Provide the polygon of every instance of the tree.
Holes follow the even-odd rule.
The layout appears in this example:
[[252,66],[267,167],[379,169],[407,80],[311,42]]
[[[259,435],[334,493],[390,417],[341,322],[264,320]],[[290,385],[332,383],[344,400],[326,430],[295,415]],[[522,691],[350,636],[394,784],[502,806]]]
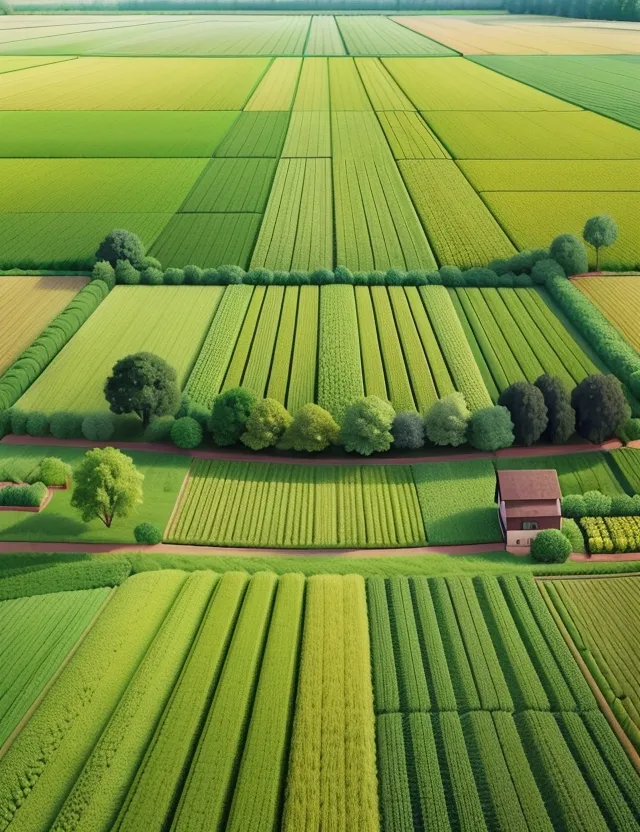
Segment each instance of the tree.
[[12,5],[6,0],[0,0],[0,16],[13,14],[14,11]]
[[122,358],[113,367],[112,374],[105,383],[104,392],[112,412],[117,414],[136,413],[142,421],[142,425],[145,429],[153,417],[175,414],[180,404],[180,393],[175,370],[163,359],[151,353],[141,352]]
[[391,427],[394,447],[400,449],[418,449],[424,446],[424,420],[416,411],[403,411],[396,414]]
[[276,445],[293,421],[291,416],[283,405],[275,399],[265,398],[254,405],[246,424],[246,430],[240,437],[241,441],[248,447],[254,450],[259,450]]
[[278,444],[279,449],[313,452],[321,451],[329,446],[338,443],[340,429],[330,413],[316,404],[308,404],[299,409],[294,416],[291,424]]
[[139,237],[131,232],[123,229],[115,229],[106,236],[100,244],[96,252],[96,260],[108,261],[114,268],[119,260],[127,260],[135,267],[144,266],[145,248]]
[[548,423],[545,432],[545,437],[554,444],[561,444],[567,441],[575,432],[575,412],[571,404],[571,394],[561,378],[543,374],[535,381],[535,385],[542,393],[547,410]]
[[512,422],[509,410],[502,406],[493,406],[480,409],[471,414],[468,431],[468,441],[476,449],[486,451],[492,451],[502,448],[510,447],[515,441]]
[[505,407],[509,410],[514,427],[515,442],[529,446],[538,440],[546,428],[548,423],[547,410],[543,394],[537,387],[527,381],[520,381],[512,384],[502,392],[498,400],[498,404]]
[[109,528],[114,518],[125,518],[132,513],[136,505],[141,504],[143,496],[142,488],[143,476],[135,467],[132,459],[114,447],[89,450],[74,473],[75,486],[71,499],[71,506],[79,510],[84,522],[89,522],[94,519],[99,519]]
[[114,288],[116,284],[116,278],[113,266],[108,261],[102,260],[95,263],[93,268],[91,280],[101,280],[106,283],[110,290]]
[[565,562],[571,553],[572,546],[570,540],[558,529],[546,529],[539,532],[534,539],[531,546],[531,555],[533,559],[539,562],[550,563],[560,563]]
[[574,235],[570,234],[565,234],[557,237],[552,241],[549,251],[551,259],[554,259],[562,268],[567,276],[575,275],[584,273],[588,271],[588,262],[586,250],[582,241]]
[[162,532],[160,528],[153,524],[148,522],[144,522],[137,525],[134,529],[134,536],[137,543],[143,545],[156,545],[162,542]]
[[175,420],[172,425],[170,435],[172,440],[177,447],[184,449],[192,449],[197,447],[201,444],[203,437],[203,430],[199,422],[189,416],[185,416]]
[[463,395],[458,392],[442,398],[435,402],[425,416],[425,432],[428,439],[434,444],[443,446],[448,445],[455,447],[465,443],[468,425],[471,415]]
[[582,380],[573,390],[571,401],[576,413],[577,432],[589,441],[599,444],[612,437],[622,428],[630,416],[630,409],[619,380],[614,375],[591,375]]
[[389,450],[393,439],[391,428],[395,413],[391,404],[376,396],[368,396],[360,399],[346,409],[343,418],[340,440],[347,451],[356,451],[363,455]]
[[209,428],[213,435],[214,442],[219,446],[227,446],[235,444],[240,438],[246,428],[247,422],[256,401],[256,396],[248,390],[239,387],[229,389],[216,397],[213,404],[212,413],[209,422]]
[[595,270],[599,271],[599,260],[600,248],[603,246],[607,247],[613,245],[616,241],[618,234],[618,228],[614,219],[608,215],[602,214],[589,218],[585,224],[583,231],[583,237],[586,242],[595,248],[596,254]]
[[125,259],[119,259],[116,264],[115,271],[115,275],[116,283],[124,285],[138,285],[141,281],[141,272],[133,266],[131,262]]

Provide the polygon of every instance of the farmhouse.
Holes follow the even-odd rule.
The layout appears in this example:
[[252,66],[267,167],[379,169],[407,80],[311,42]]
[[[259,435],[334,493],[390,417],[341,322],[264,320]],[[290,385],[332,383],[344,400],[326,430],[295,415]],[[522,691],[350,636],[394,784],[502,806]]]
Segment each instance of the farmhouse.
[[536,534],[543,529],[561,529],[561,492],[556,469],[544,469],[542,470],[508,470],[498,471],[495,498],[499,508],[499,518],[503,536],[508,550],[512,547],[521,552],[524,547],[528,550]]

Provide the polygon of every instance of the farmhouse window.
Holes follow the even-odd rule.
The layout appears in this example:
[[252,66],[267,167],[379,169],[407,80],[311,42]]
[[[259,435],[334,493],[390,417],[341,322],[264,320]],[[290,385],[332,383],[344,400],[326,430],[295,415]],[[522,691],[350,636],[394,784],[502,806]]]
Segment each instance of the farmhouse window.
[[522,529],[525,530],[537,530],[538,528],[538,523],[534,521],[523,521],[522,524]]

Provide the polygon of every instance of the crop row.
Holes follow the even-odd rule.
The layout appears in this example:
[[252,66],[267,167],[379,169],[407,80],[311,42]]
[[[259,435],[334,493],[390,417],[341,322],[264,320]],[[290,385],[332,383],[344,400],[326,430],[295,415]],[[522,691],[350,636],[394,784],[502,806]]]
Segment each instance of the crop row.
[[580,519],[579,523],[585,538],[589,554],[602,553],[613,553],[636,552],[640,549],[640,516],[625,516],[623,517],[585,517]]
[[190,191],[180,209],[181,213],[262,213],[267,202],[276,165],[274,159],[264,158],[217,158],[211,160]]
[[569,634],[618,720],[636,748],[640,751],[640,696],[637,683],[638,658],[637,653],[638,626],[640,607],[637,594],[638,579],[630,576],[599,581],[585,580],[544,582],[544,591],[559,614]]
[[337,16],[336,21],[349,53],[353,55],[382,55],[386,54],[401,55],[446,55],[453,54],[448,48],[439,43],[399,25],[386,16]]
[[640,493],[640,456],[635,449],[629,448],[622,448],[613,452],[611,457],[615,464],[621,471],[631,487],[633,493]]
[[220,545],[296,547],[379,546],[419,545],[424,542],[424,534],[411,470],[393,467],[339,467],[323,466],[312,468],[293,465],[276,465],[265,463],[232,463],[200,460],[193,463],[190,478],[179,509],[167,531],[167,538],[175,542],[204,543]]

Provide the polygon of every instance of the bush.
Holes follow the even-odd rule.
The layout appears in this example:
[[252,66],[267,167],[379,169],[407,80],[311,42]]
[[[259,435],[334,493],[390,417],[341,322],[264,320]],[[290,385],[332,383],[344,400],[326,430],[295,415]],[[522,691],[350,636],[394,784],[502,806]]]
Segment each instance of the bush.
[[144,440],[147,442],[161,442],[170,440],[173,425],[176,420],[172,415],[153,418],[144,432]]
[[10,409],[0,410],[0,439],[11,432],[11,422],[12,410]]
[[87,440],[94,441],[108,441],[112,436],[115,429],[114,420],[111,413],[103,411],[87,414],[83,420],[81,427],[82,433]]
[[142,265],[145,257],[145,249],[139,237],[131,232],[121,229],[115,229],[106,236],[99,246],[95,256],[98,261],[102,260],[108,262],[114,267],[119,259],[128,261],[134,266]]
[[335,282],[343,284],[353,284],[353,274],[349,269],[341,265],[337,265],[334,271]]
[[190,395],[187,391],[183,391],[180,396],[180,403],[178,408],[174,414],[176,418],[181,418],[191,414],[189,413],[191,406],[191,399]]
[[50,419],[50,431],[53,436],[58,439],[74,439],[82,437],[82,428],[83,418],[82,414],[71,412],[60,411],[53,414]]
[[464,286],[464,279],[461,271],[458,267],[452,266],[444,266],[440,268],[439,273],[442,285],[449,287]]
[[313,285],[326,285],[335,283],[335,276],[334,272],[327,269],[317,269],[310,276],[310,280]]
[[11,485],[0,488],[0,506],[31,507],[39,507],[46,497],[48,492],[47,487],[40,481],[30,485]]
[[591,490],[586,492],[582,495],[584,501],[586,516],[610,516],[612,505],[611,497],[596,490]]
[[22,411],[14,408],[11,412],[11,419],[10,423],[11,427],[11,432],[16,435],[23,435],[27,434],[28,413]]
[[492,451],[502,448],[510,447],[514,442],[513,424],[508,409],[502,406],[494,406],[480,409],[472,413],[468,429],[468,442],[476,449],[486,451]]
[[194,404],[189,407],[187,415],[197,421],[203,429],[203,431],[207,429],[210,413],[208,409],[202,405],[198,404]]
[[468,425],[471,415],[463,395],[458,392],[444,397],[433,404],[425,416],[425,433],[430,442],[440,446],[450,445],[455,447],[465,443]]
[[115,269],[116,282],[119,284],[128,285],[138,285],[141,281],[141,272],[133,266],[128,260],[118,260]]
[[640,495],[636,495],[630,496],[626,494],[618,494],[611,497],[611,516],[636,516],[640,515]]
[[395,411],[390,403],[375,396],[368,396],[361,399],[346,409],[343,419],[340,440],[347,451],[354,451],[367,456],[374,452],[382,452],[390,449],[393,438],[391,428],[395,415]]
[[577,519],[586,516],[586,507],[583,495],[579,494],[570,494],[563,497],[561,503],[562,516],[570,518]]
[[140,269],[145,269],[152,268],[162,272],[162,265],[160,261],[152,256],[146,255],[142,260],[139,266]]
[[562,268],[567,276],[586,273],[588,270],[588,260],[586,250],[582,241],[574,235],[570,234],[564,234],[557,237],[553,240],[549,249],[550,258],[556,261]]
[[217,274],[221,285],[228,285],[242,283],[246,273],[240,267],[231,265],[222,265],[217,270]]
[[203,278],[204,272],[202,268],[194,265],[187,265],[184,269],[184,283],[190,285],[201,285],[203,282]]
[[107,260],[100,260],[93,267],[91,281],[100,280],[106,283],[110,290],[114,288],[116,284],[116,278],[113,266]]
[[578,433],[589,441],[598,444],[615,436],[629,420],[630,409],[619,380],[614,375],[593,375],[585,378],[573,390],[571,401],[576,413],[576,424]]
[[566,561],[571,553],[572,549],[570,540],[558,529],[546,529],[539,532],[532,542],[531,550],[531,554],[534,560],[544,563],[562,563]]
[[462,276],[464,281],[464,286],[477,287],[494,287],[499,285],[499,279],[496,273],[489,269],[475,267],[464,271]]
[[209,421],[209,427],[216,445],[223,447],[235,444],[245,430],[248,419],[256,402],[256,396],[251,392],[243,388],[239,387],[230,389],[217,396],[214,400],[211,417]]
[[144,522],[137,525],[134,529],[134,536],[137,543],[141,545],[156,545],[162,542],[163,535],[161,530],[154,524],[148,522]]
[[185,280],[185,274],[184,270],[176,268],[167,268],[164,273],[164,283],[167,285],[180,285],[184,284]]
[[162,285],[164,282],[164,273],[159,269],[152,267],[148,267],[141,272],[141,282],[146,285]]
[[562,379],[544,373],[536,380],[535,385],[542,393],[547,411],[548,422],[544,434],[549,441],[555,444],[561,444],[567,441],[575,432],[576,415],[571,403],[571,394]]
[[269,285],[273,284],[273,272],[269,270],[261,268],[257,268],[249,271],[245,276],[243,282],[252,285]]
[[548,423],[547,410],[543,394],[537,387],[527,381],[520,381],[512,384],[501,393],[497,403],[507,408],[510,413],[514,428],[515,441],[528,447],[538,440],[546,428]]
[[393,437],[393,446],[398,449],[418,449],[424,447],[424,421],[420,415],[414,411],[401,411],[396,414],[391,425],[391,433]]
[[562,519],[562,534],[569,540],[571,547],[571,551],[577,553],[586,554],[586,548],[583,536],[579,526],[573,519]]
[[71,470],[70,466],[57,457],[45,457],[39,463],[34,471],[29,475],[29,482],[41,482],[48,486],[64,486],[68,484],[71,478]]
[[27,418],[26,429],[28,435],[34,437],[43,437],[49,435],[49,417],[43,412],[34,411],[29,413]]
[[221,277],[216,269],[209,268],[204,270],[202,276],[201,281],[203,285],[221,285],[222,281]]
[[322,451],[330,445],[337,444],[339,436],[340,428],[329,412],[315,404],[306,404],[295,415],[291,424],[284,434],[277,447],[286,450],[314,452]]
[[170,435],[172,440],[178,448],[189,449],[196,448],[201,444],[203,437],[203,431],[199,422],[189,416],[185,416],[175,420],[172,426]]
[[535,284],[544,285],[550,278],[567,278],[564,270],[556,260],[548,258],[537,261],[531,272],[531,276]]
[[252,409],[246,424],[246,430],[240,437],[241,441],[248,447],[256,451],[276,445],[292,422],[292,418],[284,406],[276,400],[271,398],[266,398],[257,402]]

